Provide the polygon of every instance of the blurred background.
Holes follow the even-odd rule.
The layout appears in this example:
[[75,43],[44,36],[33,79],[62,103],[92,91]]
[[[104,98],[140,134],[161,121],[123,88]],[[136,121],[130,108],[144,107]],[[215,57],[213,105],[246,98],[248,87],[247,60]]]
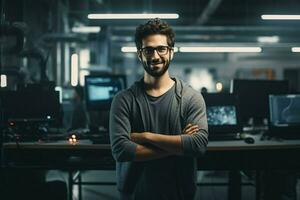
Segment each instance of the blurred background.
[[[295,0],[278,1],[274,0],[266,1],[211,0],[164,1],[146,0],[138,1],[74,0],[70,1],[64,0],[60,1],[12,0],[8,1],[2,0],[2,24],[9,25],[18,30],[14,35],[11,34],[5,38],[2,37],[1,44],[9,46],[20,40],[19,49],[30,51],[29,56],[20,56],[15,48],[15,53],[5,57],[2,53],[1,66],[2,74],[7,75],[8,88],[14,87],[13,78],[8,72],[12,71],[21,74],[26,74],[26,82],[36,82],[41,79],[40,64],[34,57],[34,50],[45,62],[46,74],[49,80],[54,81],[56,85],[63,88],[78,85],[84,85],[84,75],[105,72],[127,75],[128,86],[144,73],[135,54],[127,51],[134,50],[126,47],[134,47],[134,33],[137,25],[146,21],[139,19],[125,19],[89,19],[88,14],[105,14],[110,13],[137,14],[148,13],[175,14],[174,19],[166,19],[172,26],[176,33],[176,41],[175,45],[178,49],[170,69],[172,74],[186,80],[197,89],[205,86],[211,92],[219,90],[228,91],[231,79],[236,78],[265,79],[290,79],[293,90],[299,90],[299,49],[291,49],[299,46],[299,20],[263,20],[261,15],[292,15],[299,14],[299,1]],[[257,47],[253,49],[219,49],[217,53],[212,49],[206,47]],[[221,83],[223,88],[216,89],[216,83]],[[199,49],[185,49],[185,47],[202,47]],[[76,62],[76,67],[72,65],[72,55]],[[24,39],[17,40],[17,36]],[[238,51],[228,53],[225,51]]]
[[[259,101],[262,95],[266,103],[268,94],[297,94],[300,90],[300,0],[173,0],[129,0],[125,1],[111,0],[1,0],[0,55],[1,128],[4,140],[15,141],[17,135],[24,141],[39,139],[50,133],[63,134],[67,138],[71,132],[84,136],[93,135],[94,140],[108,142],[108,116],[111,99],[119,91],[128,87],[143,76],[143,69],[137,57],[134,39],[135,28],[150,18],[159,17],[169,23],[175,31],[175,55],[169,69],[170,74],[186,81],[199,92],[214,93],[227,93],[248,90],[254,95],[257,88],[268,87],[261,90],[257,98],[252,97],[248,102]],[[241,132],[243,127],[249,127],[253,131],[264,131],[268,125],[269,115],[269,104],[265,103],[266,107],[259,116],[245,116],[245,108],[249,105],[244,100],[244,115],[233,123],[241,122],[238,127],[230,130]],[[84,194],[89,199],[117,199],[115,186],[89,186]],[[226,186],[220,187],[209,186],[198,194],[206,199],[226,199]],[[227,177],[227,172],[210,172],[199,176],[199,180],[208,177],[208,181],[220,180]],[[249,85],[239,89],[233,86],[233,79],[250,81]],[[254,199],[254,189],[250,187],[243,194],[243,199]],[[51,172],[47,179],[51,180],[60,177],[65,181],[65,173]],[[114,180],[114,171],[97,174],[101,178],[105,177]],[[279,85],[271,83],[284,80],[285,87],[279,91],[273,87],[283,88]],[[251,88],[252,80],[263,80],[262,84]],[[96,178],[94,172],[85,172],[90,179]],[[252,177],[244,174],[247,180]],[[78,195],[74,189],[75,200]],[[299,119],[296,127],[300,127]]]

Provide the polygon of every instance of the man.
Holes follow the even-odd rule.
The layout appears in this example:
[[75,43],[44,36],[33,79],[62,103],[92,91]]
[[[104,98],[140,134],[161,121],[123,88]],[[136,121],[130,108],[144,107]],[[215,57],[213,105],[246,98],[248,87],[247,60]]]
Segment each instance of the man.
[[169,65],[174,53],[174,33],[168,24],[158,19],[153,19],[144,24],[137,27],[135,37],[138,57],[144,68],[144,77],[130,88],[117,94],[112,103],[110,114],[110,137],[113,156],[117,162],[116,168],[117,174],[117,186],[122,199],[181,200],[193,200],[196,190],[196,157],[204,154],[208,140],[207,122],[204,101],[200,93],[196,91],[178,79],[170,77],[168,71]]

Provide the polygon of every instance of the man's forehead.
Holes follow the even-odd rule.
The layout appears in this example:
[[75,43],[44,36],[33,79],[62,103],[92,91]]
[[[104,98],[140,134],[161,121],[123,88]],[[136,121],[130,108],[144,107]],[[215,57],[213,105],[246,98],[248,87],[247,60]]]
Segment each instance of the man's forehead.
[[166,46],[168,45],[167,40],[167,36],[159,34],[152,34],[154,35],[150,35],[144,38],[142,41],[143,46],[157,46],[162,45]]

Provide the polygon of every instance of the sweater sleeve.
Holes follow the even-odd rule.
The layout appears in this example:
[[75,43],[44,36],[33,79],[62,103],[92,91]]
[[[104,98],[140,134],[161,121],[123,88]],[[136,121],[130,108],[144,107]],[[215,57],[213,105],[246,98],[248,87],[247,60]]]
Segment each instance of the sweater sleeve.
[[121,162],[130,161],[134,160],[137,144],[131,141],[130,138],[131,129],[130,120],[130,98],[128,94],[125,93],[128,91],[122,91],[115,96],[112,103],[110,111],[109,128],[111,147],[113,156],[116,161]]
[[189,101],[185,106],[186,106],[185,120],[187,124],[190,123],[194,125],[198,125],[199,129],[200,130],[196,133],[191,135],[181,135],[183,151],[184,155],[189,156],[193,156],[195,157],[203,155],[205,153],[208,141],[208,129],[206,113],[206,108],[204,100],[201,94],[199,93],[193,92],[193,93]]

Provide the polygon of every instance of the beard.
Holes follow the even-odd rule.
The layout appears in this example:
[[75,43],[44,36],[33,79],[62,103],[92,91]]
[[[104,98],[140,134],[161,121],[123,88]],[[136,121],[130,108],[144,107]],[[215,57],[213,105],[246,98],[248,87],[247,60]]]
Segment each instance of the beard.
[[[143,66],[145,71],[150,75],[153,77],[157,77],[156,78],[160,77],[165,74],[169,67],[170,62],[168,61],[170,60],[164,60],[156,62],[155,61],[147,60],[146,61],[142,61]],[[158,68],[151,66],[157,64],[159,64],[157,63],[161,63],[163,64],[162,68]]]

